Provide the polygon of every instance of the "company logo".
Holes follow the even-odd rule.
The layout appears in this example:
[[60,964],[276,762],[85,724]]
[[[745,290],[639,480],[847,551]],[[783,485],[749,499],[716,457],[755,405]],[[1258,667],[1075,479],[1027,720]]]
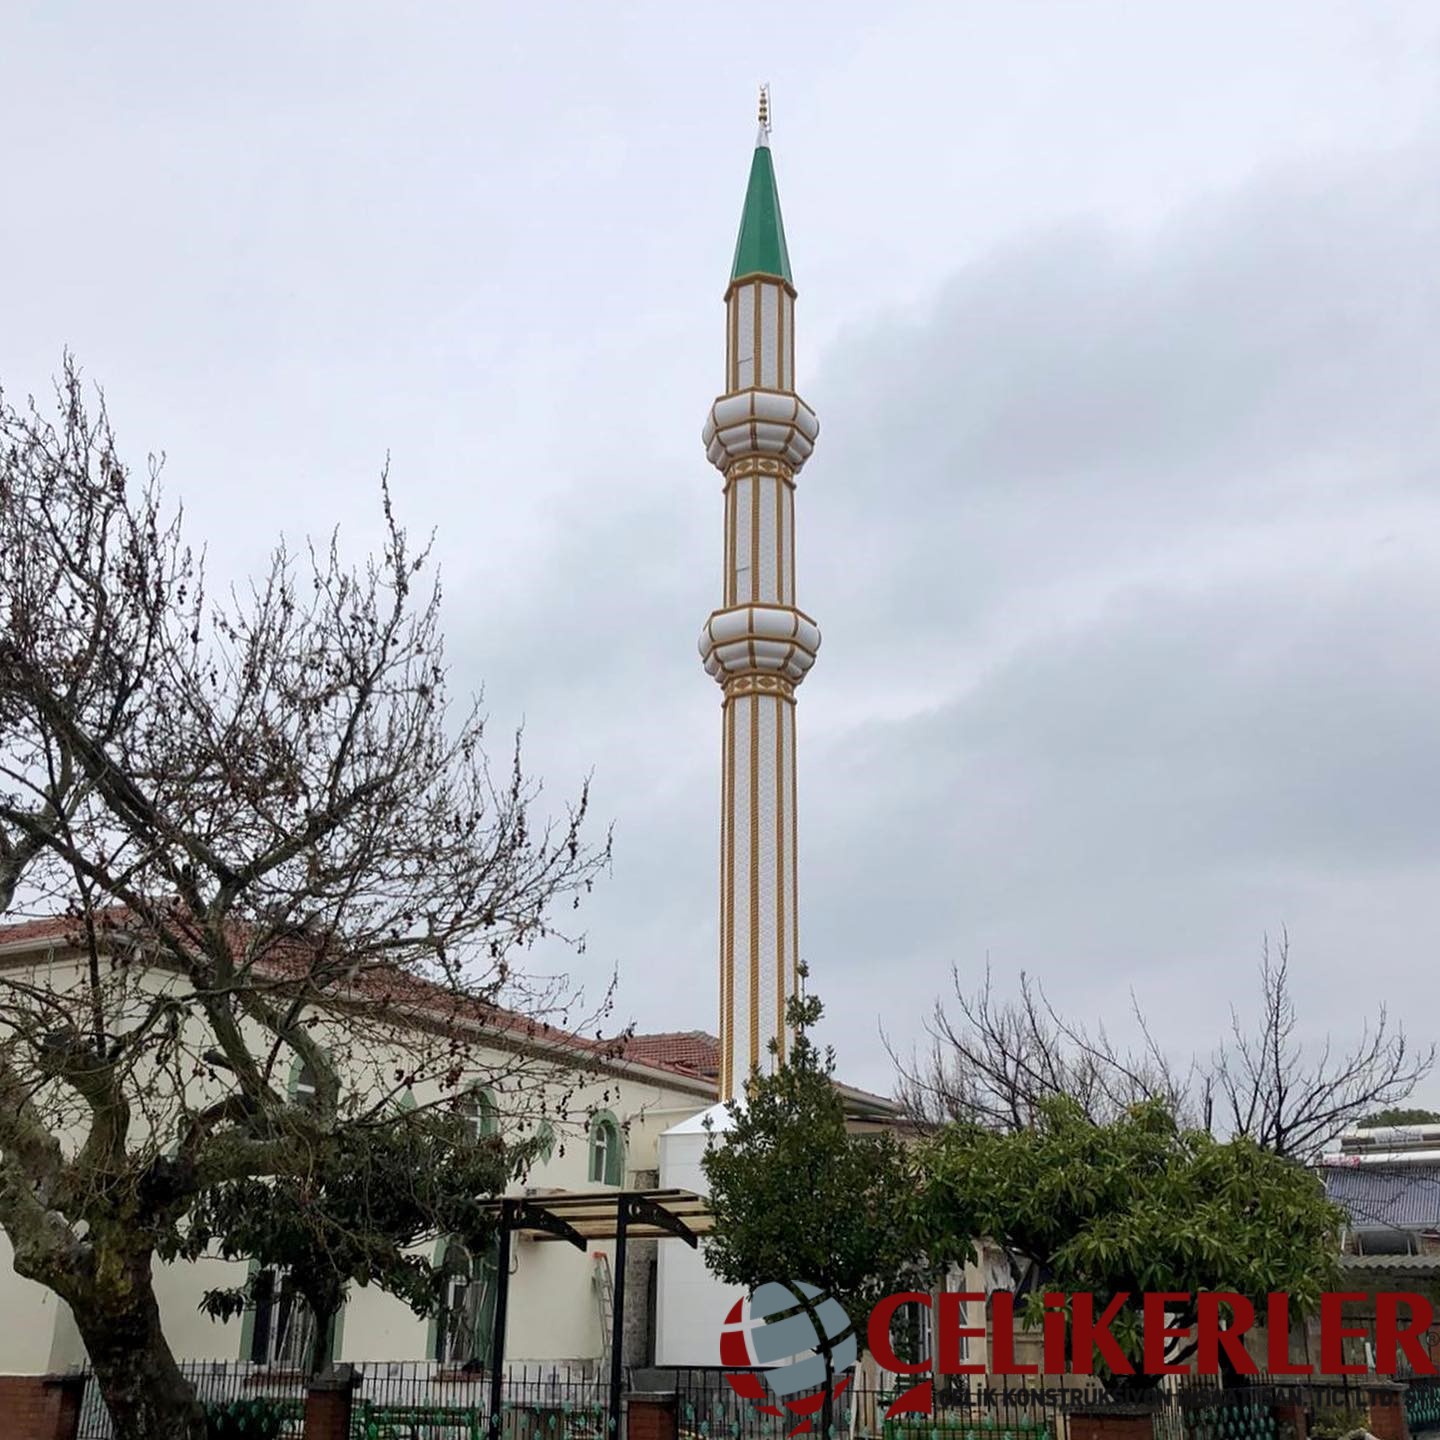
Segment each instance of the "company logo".
[[[1261,1324],[1255,1300],[1235,1292],[1111,1293],[1101,1305],[1092,1293],[1043,1293],[1040,1332],[1043,1357],[1023,1363],[1016,1359],[1016,1328],[1032,1328],[1017,1315],[1016,1296],[1009,1292],[905,1291],[882,1298],[866,1318],[866,1348],[881,1371],[914,1381],[891,1400],[884,1416],[934,1413],[936,1386],[959,1376],[1093,1376],[1098,1358],[1112,1375],[1219,1374],[1222,1350],[1236,1373],[1256,1377],[1260,1369],[1242,1338]],[[857,1335],[843,1306],[812,1284],[770,1282],[734,1303],[721,1330],[720,1355],[725,1366],[761,1368],[725,1377],[732,1390],[766,1414],[797,1421],[789,1436],[808,1432],[827,1395],[826,1350],[830,1356],[828,1395],[838,1397],[849,1384],[857,1358]],[[1323,1292],[1319,1305],[1320,1368],[1289,1359],[1290,1297],[1278,1291],[1265,1297],[1263,1321],[1269,1372],[1274,1376],[1387,1374],[1438,1375],[1440,1368],[1431,1348],[1435,1309],[1428,1297],[1414,1292]],[[905,1359],[896,1352],[892,1328],[898,1312],[910,1306],[929,1313],[930,1358]],[[1371,1337],[1369,1324],[1357,1327],[1343,1306],[1373,1299],[1373,1359],[1369,1364],[1347,1360],[1344,1340]],[[1111,1327],[1126,1306],[1143,1322],[1142,1354],[1128,1354]],[[970,1361],[965,1345],[970,1338],[987,1341],[988,1361]],[[1173,1357],[1174,1342],[1190,1342],[1194,1365]]]
[[828,1393],[835,1399],[848,1387],[857,1358],[857,1341],[848,1315],[839,1303],[812,1284],[768,1282],[736,1301],[727,1315],[720,1337],[720,1358],[727,1367],[767,1367],[760,1371],[726,1375],[727,1383],[738,1396],[755,1404],[760,1413],[796,1422],[786,1433],[791,1436],[812,1431],[812,1419],[822,1409],[827,1393],[826,1350],[830,1356]]

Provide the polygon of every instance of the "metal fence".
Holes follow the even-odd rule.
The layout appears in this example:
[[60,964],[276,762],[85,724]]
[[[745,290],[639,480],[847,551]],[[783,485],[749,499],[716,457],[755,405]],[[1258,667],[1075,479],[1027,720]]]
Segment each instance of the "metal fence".
[[[461,1370],[431,1362],[359,1363],[359,1384],[353,1397],[351,1440],[487,1440],[490,1435],[490,1377],[479,1370]],[[502,1387],[500,1440],[606,1440],[608,1390],[606,1380],[559,1367],[508,1367]],[[213,1416],[230,1421],[229,1430],[238,1435],[265,1433],[257,1424],[263,1413],[277,1417],[282,1440],[297,1440],[302,1435],[306,1380],[300,1375],[246,1362],[185,1362],[179,1368]],[[113,1429],[93,1374],[86,1381],[77,1440],[112,1440]]]
[[[362,1376],[353,1400],[352,1440],[484,1440],[490,1433],[490,1377],[480,1371],[457,1370],[427,1362],[401,1363],[366,1362],[358,1366]],[[499,1431],[501,1440],[605,1440],[607,1429],[608,1380],[555,1367],[508,1367],[503,1385]]]
[[[257,1408],[275,1412],[282,1423],[280,1434],[287,1440],[302,1434],[306,1382],[302,1376],[278,1372],[246,1362],[188,1362],[180,1363],[181,1374],[194,1386],[197,1397],[214,1413],[226,1412],[237,1421],[249,1418]],[[77,1434],[78,1440],[113,1440],[111,1420],[93,1373],[86,1379]]]
[[[754,1373],[716,1367],[697,1367],[658,1371],[660,1389],[673,1389],[676,1399],[677,1430],[680,1440],[781,1440],[799,1423],[799,1418],[766,1413],[753,1400],[740,1396],[728,1381],[727,1374]],[[862,1403],[861,1392],[848,1385],[832,1404],[831,1431],[836,1440],[854,1433],[857,1405]],[[818,1415],[813,1422],[813,1434],[820,1436],[821,1427]]]
[[1426,1376],[1410,1376],[1408,1380],[1408,1386],[1405,1397],[1406,1420],[1412,1434],[1422,1431],[1440,1429],[1440,1377]]
[[[1341,1435],[1364,1421],[1367,1401],[1363,1387],[1345,1378],[1308,1383],[1260,1375],[1232,1388],[1211,1377],[1175,1379],[1143,1392],[1106,1392],[1095,1377],[954,1377],[936,1384],[927,1413],[885,1418],[886,1410],[907,1382],[892,1382],[891,1387],[848,1386],[835,1403],[830,1435],[821,1436],[818,1421],[813,1426],[819,1440],[1068,1440],[1070,1415],[1079,1410],[1111,1409],[1147,1412],[1152,1416],[1156,1440],[1288,1440],[1276,1407],[1305,1407],[1318,1419],[1335,1422]],[[720,1368],[656,1372],[677,1395],[680,1440],[783,1440],[797,1419],[766,1413],[754,1402],[737,1395]],[[1414,1381],[1406,1402],[1413,1430],[1440,1426],[1440,1381],[1418,1390]]]
[[[489,1375],[430,1362],[371,1362],[359,1362],[350,1440],[610,1440],[607,1378],[576,1367],[510,1366],[504,1376],[499,1424],[491,1430]],[[847,1385],[833,1405],[829,1435],[822,1435],[819,1415],[812,1418],[815,1440],[1068,1440],[1067,1416],[1075,1409],[1126,1402],[1126,1396],[1104,1396],[1087,1377],[1020,1377],[979,1376],[937,1384],[930,1413],[885,1418],[885,1411],[906,1383]],[[1288,1440],[1274,1408],[1286,1404],[1309,1408],[1319,1434],[1343,1434],[1364,1418],[1367,1399],[1362,1380],[1294,1382],[1259,1375],[1240,1388],[1223,1388],[1215,1379],[1174,1381],[1129,1401],[1153,1412],[1155,1440]],[[720,1367],[638,1371],[625,1388],[675,1393],[680,1440],[783,1440],[800,1418],[738,1395]],[[243,1362],[185,1362],[179,1368],[213,1416],[229,1423],[223,1434],[269,1434],[256,1421],[278,1424],[281,1440],[301,1440],[307,1381],[299,1374]],[[1411,1432],[1440,1432],[1440,1377],[1410,1377],[1403,1401]],[[92,1374],[85,1387],[77,1440],[113,1440],[112,1427]]]
[[952,1380],[935,1387],[932,1415],[914,1415],[883,1421],[884,1409],[894,1395],[891,1391],[879,1391],[874,1399],[878,1408],[867,1433],[880,1433],[887,1440],[927,1440],[932,1431],[939,1431],[940,1440],[1034,1440],[1060,1440],[1064,1435],[1064,1391],[1052,1376],[1035,1378],[978,1376],[956,1383]]
[[[934,1390],[932,1412],[885,1419],[885,1413],[907,1382],[885,1387],[848,1384],[833,1402],[829,1434],[822,1436],[819,1415],[812,1416],[812,1433],[822,1440],[1064,1440],[1063,1405],[1056,1392],[1010,1379],[983,1384],[943,1386]],[[800,1422],[798,1416],[766,1412],[780,1408],[741,1397],[725,1377],[739,1372],[707,1367],[660,1372],[676,1394],[678,1428],[681,1440],[781,1440]]]
[[1156,1440],[1167,1440],[1167,1435],[1190,1440],[1278,1440],[1278,1423],[1273,1412],[1277,1394],[1268,1386],[1224,1388],[1217,1383],[1182,1380],[1157,1394]]

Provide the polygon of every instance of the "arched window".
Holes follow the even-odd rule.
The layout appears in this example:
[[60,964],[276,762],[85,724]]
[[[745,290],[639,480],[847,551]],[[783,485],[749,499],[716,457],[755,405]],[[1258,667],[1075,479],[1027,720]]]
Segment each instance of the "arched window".
[[614,1117],[607,1112],[602,1112],[592,1120],[590,1132],[590,1155],[589,1178],[592,1183],[619,1186],[622,1182],[624,1162],[622,1136]]
[[499,1115],[498,1106],[492,1092],[484,1089],[469,1089],[456,1099],[455,1106],[473,1141],[497,1135],[499,1131]]

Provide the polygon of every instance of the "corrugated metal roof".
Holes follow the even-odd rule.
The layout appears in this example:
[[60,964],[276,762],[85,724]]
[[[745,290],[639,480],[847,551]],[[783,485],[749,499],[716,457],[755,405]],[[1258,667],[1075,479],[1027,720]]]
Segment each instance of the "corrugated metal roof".
[[1378,1255],[1370,1256],[1342,1255],[1339,1260],[1341,1269],[1352,1274],[1373,1271],[1435,1276],[1440,1273],[1440,1255]]
[[1393,1166],[1327,1167],[1322,1171],[1327,1196],[1349,1214],[1353,1228],[1361,1230],[1378,1229],[1409,1231],[1440,1229],[1440,1164],[1398,1164]]

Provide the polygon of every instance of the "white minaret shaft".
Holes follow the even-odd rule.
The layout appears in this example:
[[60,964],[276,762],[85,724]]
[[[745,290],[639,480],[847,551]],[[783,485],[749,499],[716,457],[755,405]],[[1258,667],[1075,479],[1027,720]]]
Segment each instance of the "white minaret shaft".
[[724,475],[724,600],[703,629],[699,648],[707,670],[723,687],[720,879],[720,1099],[738,1094],[752,1072],[768,1067],[788,1051],[787,1003],[798,987],[798,944],[795,690],[813,663],[821,639],[814,621],[796,607],[794,500],[796,478],[813,448],[819,422],[794,390],[794,299],[762,99],[762,118],[726,302],[726,391],[715,401],[703,432],[708,458]]

